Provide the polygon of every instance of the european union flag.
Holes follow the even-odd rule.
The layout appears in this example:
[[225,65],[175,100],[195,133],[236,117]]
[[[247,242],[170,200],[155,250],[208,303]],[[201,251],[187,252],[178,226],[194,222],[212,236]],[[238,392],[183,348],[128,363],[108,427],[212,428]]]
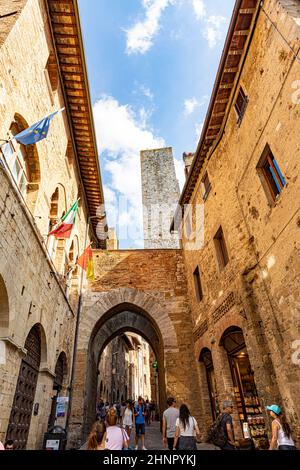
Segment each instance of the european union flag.
[[34,124],[13,137],[20,143],[24,145],[31,145],[36,143],[42,140],[47,137],[51,120],[53,119],[55,115],[62,111],[64,108],[46,117],[40,121]]

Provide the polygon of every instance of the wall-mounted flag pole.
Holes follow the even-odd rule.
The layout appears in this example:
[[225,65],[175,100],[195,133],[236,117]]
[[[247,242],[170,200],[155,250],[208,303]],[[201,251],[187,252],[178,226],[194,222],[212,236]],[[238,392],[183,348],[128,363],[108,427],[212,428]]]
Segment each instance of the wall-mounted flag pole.
[[78,208],[79,198],[62,218],[60,223],[57,225],[55,229],[51,231],[48,235],[49,236],[53,235],[56,238],[60,238],[69,239],[71,235],[72,230],[75,223]]
[[82,269],[86,271],[86,278],[89,280],[94,280],[94,275],[93,258],[91,244],[85,249],[85,250],[82,255],[78,258],[77,263]]
[[18,142],[24,145],[31,145],[36,143],[46,138],[49,131],[50,123],[54,117],[66,108],[61,108],[61,109],[53,113],[46,117],[14,136],[14,139]]

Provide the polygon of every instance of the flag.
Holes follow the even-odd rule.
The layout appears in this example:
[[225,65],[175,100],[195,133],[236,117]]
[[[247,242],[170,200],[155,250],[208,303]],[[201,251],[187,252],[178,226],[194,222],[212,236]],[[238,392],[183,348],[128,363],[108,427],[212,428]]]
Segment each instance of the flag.
[[94,273],[93,262],[92,249],[90,244],[85,250],[82,255],[78,258],[77,263],[82,269],[86,271],[86,275],[87,279],[92,280],[94,280]]
[[73,205],[66,214],[62,217],[61,222],[55,229],[48,234],[48,236],[52,235],[56,238],[70,238],[73,227],[75,223],[79,200],[73,204]]
[[36,143],[42,140],[47,137],[51,120],[53,119],[55,115],[63,111],[65,109],[63,108],[60,110],[55,112],[29,127],[13,137],[20,143],[24,145],[31,145]]

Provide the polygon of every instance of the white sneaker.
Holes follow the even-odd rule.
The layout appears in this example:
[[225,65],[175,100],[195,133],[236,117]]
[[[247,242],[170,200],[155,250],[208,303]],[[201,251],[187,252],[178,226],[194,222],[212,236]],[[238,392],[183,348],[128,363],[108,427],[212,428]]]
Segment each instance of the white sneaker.
[[143,445],[142,450],[147,450],[145,446],[144,447]]
[[135,450],[138,450],[138,445],[136,445],[135,448]]

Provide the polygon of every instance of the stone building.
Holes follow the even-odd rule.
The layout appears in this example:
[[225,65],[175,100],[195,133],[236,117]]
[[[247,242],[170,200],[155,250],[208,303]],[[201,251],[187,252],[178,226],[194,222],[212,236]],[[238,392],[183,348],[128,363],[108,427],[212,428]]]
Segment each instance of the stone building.
[[176,177],[172,148],[157,149],[141,151],[141,166],[142,188],[144,242],[145,248],[155,249],[156,248],[179,248],[179,242],[178,235],[170,232],[170,226],[176,210],[180,193],[178,181]]
[[[0,138],[3,139],[0,154],[0,304],[0,439],[13,438],[17,447],[31,449],[41,448],[44,433],[49,425],[54,424],[57,395],[68,397],[72,379],[74,337],[80,281],[80,269],[76,267],[76,259],[90,241],[94,241],[95,246],[104,246],[103,240],[99,245],[96,235],[97,222],[96,211],[103,203],[103,197],[87,76],[76,1],[40,2],[36,0],[20,1],[2,1],[0,7]],[[53,112],[64,107],[65,111],[59,114],[52,120],[48,137],[35,145],[23,146],[12,139],[14,135]],[[80,198],[77,220],[70,239],[61,241],[46,235],[78,198]],[[66,414],[58,422],[64,425],[67,418]]]
[[140,396],[150,400],[151,396],[150,357],[150,345],[140,336],[131,332],[127,332],[111,340],[101,354],[98,370],[98,390],[97,394],[98,398],[110,403],[123,402],[128,399],[136,400]]
[[[202,134],[180,201],[181,206],[188,205],[194,214],[192,230],[183,240],[183,254],[185,262],[190,305],[194,326],[193,335],[201,389],[201,424],[207,428],[220,408],[223,400],[229,398],[234,399],[236,434],[241,437],[243,423],[247,423],[257,445],[265,446],[265,432],[271,429],[265,406],[276,402],[282,406],[296,438],[300,438],[300,375],[299,360],[300,316],[299,278],[300,230],[299,199],[300,190],[299,103],[299,88],[300,6],[298,1],[254,0],[237,0]],[[198,230],[195,215],[197,206],[204,207],[204,242],[200,248],[195,245]]]
[[[99,363],[107,343],[124,334],[135,348],[147,340],[158,363],[158,392],[159,412],[164,409],[167,395],[175,396],[178,403],[186,402],[203,430],[210,425],[225,399],[234,399],[236,433],[251,432],[257,445],[263,448],[270,425],[264,406],[275,401],[283,406],[296,438],[300,439],[299,378],[300,301],[299,294],[299,102],[300,5],[296,0],[237,0],[200,141],[194,156],[186,155],[186,183],[180,198],[171,149],[149,150],[141,153],[144,207],[154,216],[145,221],[145,250],[105,250],[105,223],[101,180],[77,4],[76,0],[18,0],[1,2],[0,35],[0,138],[7,139],[55,110],[67,108],[52,121],[48,138],[33,146],[23,147],[11,142],[1,147],[0,186],[0,440],[13,436],[19,448],[41,448],[43,434],[54,421],[57,395],[71,398],[70,414],[60,418],[60,423],[67,426],[69,446],[83,445],[94,419],[99,383]],[[180,207],[189,209],[181,247],[176,236],[164,233],[162,213],[167,202],[173,211],[179,199]],[[50,229],[79,197],[80,201],[77,222],[71,238],[65,242],[47,237]],[[94,243],[95,280],[85,284],[78,316],[78,301],[81,273],[76,267],[76,259],[90,241]],[[131,361],[142,371],[144,356],[136,357],[127,342],[122,354],[122,366]],[[144,380],[134,381],[136,373],[129,370],[128,385],[133,395],[140,391]],[[112,387],[120,394],[121,374]]]

